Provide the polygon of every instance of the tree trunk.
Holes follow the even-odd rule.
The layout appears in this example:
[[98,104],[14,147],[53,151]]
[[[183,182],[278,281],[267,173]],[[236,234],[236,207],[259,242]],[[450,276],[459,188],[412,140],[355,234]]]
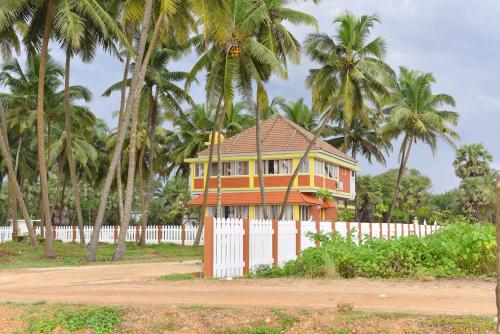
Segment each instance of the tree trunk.
[[60,204],[59,221],[60,224],[63,225],[63,212],[65,204],[65,193],[67,185],[67,179],[65,174],[63,172],[62,176],[63,180],[63,184],[62,188]]
[[391,205],[387,214],[386,221],[388,224],[391,223],[392,218],[392,214],[395,207],[397,198],[399,191],[400,186],[407,164],[411,149],[413,140],[413,136],[411,135],[407,137],[408,139],[408,146],[405,148],[403,148],[403,153],[401,157],[401,163],[396,184],[393,195]]
[[45,20],[42,44],[41,49],[39,71],[38,82],[37,105],[37,114],[36,112],[37,123],[36,127],[37,131],[38,162],[40,178],[43,219],[47,232],[45,235],[45,256],[48,258],[52,258],[55,256],[55,252],[53,238],[51,230],[49,192],[49,188],[47,176],[48,171],[45,153],[45,134],[44,129],[45,125],[44,114],[44,95],[46,67],[48,51],[48,46],[50,35],[53,13],[53,0],[47,0],[47,12]]
[[154,177],[153,168],[153,164],[155,152],[154,149],[154,145],[157,129],[157,120],[159,116],[158,102],[159,98],[159,89],[157,86],[154,100],[154,104],[153,108],[154,116],[150,118],[151,125],[150,130],[150,149],[147,166],[148,168],[147,191],[145,199],[146,200],[145,205],[145,211],[147,212],[153,197],[152,184]]
[[496,230],[496,280],[497,278],[496,292],[497,320],[497,333],[500,333],[500,174],[497,174],[496,181]]
[[[213,125],[211,133],[211,138],[209,154],[207,170],[207,175],[205,175],[205,186],[203,196],[203,203],[200,209],[199,222],[197,231],[193,246],[199,246],[200,241],[203,230],[204,223],[204,219],[208,201],[208,196],[210,184],[210,180],[212,167],[213,155],[213,150],[215,141],[216,125],[219,119],[222,100],[223,100],[223,95],[221,92],[217,106],[216,111],[214,118]],[[208,103],[206,108],[209,108]]]
[[[289,196],[295,180],[300,170],[300,166],[304,163],[313,147],[326,126],[336,108],[332,107],[325,115],[322,121],[320,127],[316,131],[312,140],[310,141],[309,145],[304,154],[301,158],[298,165],[296,167],[289,182],[282,206],[280,211],[279,220],[282,220],[288,203]],[[338,104],[336,103],[333,105],[335,106]]]
[[110,190],[125,139],[130,118],[136,99],[141,97],[137,97],[136,91],[140,90],[139,83],[139,77],[147,38],[150,24],[152,9],[152,4],[153,0],[146,0],[144,8],[144,13],[141,25],[142,29],[137,54],[135,61],[134,70],[130,86],[124,115],[122,124],[119,124],[118,135],[118,139],[102,189],[101,198],[98,209],[95,222],[92,236],[86,257],[86,261],[95,262],[96,258],[97,246],[101,227],[103,222]]
[[[217,217],[219,218],[223,218],[222,209],[221,177],[222,168],[221,153],[221,126],[219,125],[217,127],[218,128],[217,135]],[[222,114],[219,118],[223,119]],[[223,122],[219,121],[219,124]]]
[[[121,88],[120,103],[119,117],[118,124],[118,129],[120,126],[124,120],[124,116],[126,97],[126,90],[131,58],[131,53],[127,51],[127,55],[125,63],[123,76]],[[119,213],[120,221],[123,217],[123,200],[121,176],[122,176],[121,167],[121,151],[116,168],[116,182],[118,198]],[[133,32],[134,26],[129,29]],[[129,39],[131,46],[133,41]],[[132,35],[132,32],[127,35]]]
[[2,101],[0,99],[0,116],[1,120],[0,125],[0,151],[4,159],[5,164],[7,168],[9,180],[12,180],[13,189],[24,220],[28,229],[31,242],[33,248],[37,250],[37,244],[36,235],[32,224],[31,219],[22,195],[21,190],[17,181],[16,175],[13,164],[8,145],[8,141],[7,130],[5,127],[5,119]]
[[69,93],[70,71],[71,54],[68,50],[66,54],[64,93],[64,104],[63,102],[65,124],[66,138],[66,154],[70,175],[72,188],[75,204],[76,215],[78,220],[78,225],[80,241],[80,246],[85,247],[85,239],[83,217],[81,206],[81,200],[76,171],[76,163],[74,159],[72,147],[72,122],[69,101]]
[[[138,169],[140,201],[141,203],[141,236],[139,245],[142,248],[146,246],[146,231],[148,219],[148,200],[150,185],[149,187],[150,181],[148,183],[148,195],[146,195],[146,191],[144,188],[144,159],[146,148],[146,137],[151,138],[152,124],[153,113],[156,113],[155,106],[156,100],[158,97],[158,89],[156,92],[155,97],[153,97],[152,87],[149,87],[148,91],[149,99],[148,117],[146,127],[146,132],[141,146],[141,150],[139,156],[139,165]],[[152,147],[153,143],[150,139],[150,156],[152,153]],[[152,177],[152,173],[148,173],[147,179],[150,180]],[[150,169],[148,165],[148,171],[151,171],[151,167]],[[151,162],[151,158],[148,162]]]
[[135,94],[136,96],[133,102],[133,108],[131,116],[131,123],[129,145],[129,162],[127,178],[127,184],[125,196],[123,217],[116,250],[112,258],[113,261],[121,260],[126,247],[125,240],[131,212],[133,195],[136,164],[136,141],[138,118],[138,113],[141,99],[142,87],[149,62],[158,42],[160,31],[164,22],[165,14],[161,13],[158,18],[151,38],[149,47],[141,66],[139,76],[137,87]]
[[[263,214],[263,218],[267,220],[268,218],[266,197],[264,179],[264,169],[262,155],[261,130],[260,125],[261,127],[261,114],[259,98],[259,93],[257,93],[256,110],[256,122],[255,126],[256,130],[256,139],[257,161],[257,171],[259,179],[260,194],[261,200],[261,207]],[[259,84],[258,90],[262,89]]]

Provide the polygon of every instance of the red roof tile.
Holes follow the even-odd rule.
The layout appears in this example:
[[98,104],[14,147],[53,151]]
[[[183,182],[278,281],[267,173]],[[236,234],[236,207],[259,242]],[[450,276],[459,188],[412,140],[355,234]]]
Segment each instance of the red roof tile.
[[[225,206],[254,205],[260,205],[261,203],[260,192],[235,192],[233,193],[222,193],[222,205]],[[288,204],[300,204],[321,205],[324,207],[336,207],[332,202],[324,202],[321,200],[316,198],[313,194],[305,193],[294,190],[290,192]],[[283,203],[285,191],[268,191],[266,194],[266,202],[270,205],[279,205]],[[203,195],[199,195],[188,202],[187,205],[194,206],[201,206],[203,203]],[[208,205],[213,206],[217,205],[217,193],[209,193],[208,198]]]
[[[262,153],[292,152],[305,151],[314,137],[312,133],[302,128],[285,117],[279,115],[271,118],[261,123],[262,149]],[[221,154],[227,155],[236,154],[256,154],[256,132],[254,126],[232,137],[225,139],[221,145]],[[356,161],[350,157],[321,139],[318,139],[313,147],[313,150],[321,150],[346,160],[353,162]],[[209,148],[200,152],[198,156],[205,156],[209,155]],[[214,151],[217,147],[215,144]]]

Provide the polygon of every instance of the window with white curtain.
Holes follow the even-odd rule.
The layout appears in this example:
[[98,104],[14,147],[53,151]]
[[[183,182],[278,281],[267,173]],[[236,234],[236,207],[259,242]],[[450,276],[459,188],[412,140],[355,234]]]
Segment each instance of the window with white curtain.
[[202,163],[195,163],[194,166],[194,177],[199,178],[204,177],[204,164]]
[[[249,217],[249,207],[247,206],[223,206],[222,209],[222,214],[224,218],[229,218],[248,219]],[[216,217],[217,215],[217,207],[215,206],[209,206],[208,209],[209,216]]]
[[[308,173],[310,172],[310,168],[309,159],[307,158],[305,159],[304,159],[302,164],[300,166],[299,173]],[[300,163],[300,160],[299,161]]]
[[[221,172],[221,176],[244,176],[249,175],[249,161],[225,161],[220,163],[222,168]],[[217,176],[218,164],[217,162],[212,163],[211,176]]]
[[305,206],[301,205],[300,207],[299,205],[299,219],[302,221],[306,221],[310,219],[311,218],[310,215],[309,206]]
[[264,167],[264,173],[265,175],[286,174],[292,174],[292,159],[278,159],[276,160],[265,160],[263,161]]
[[324,176],[325,172],[325,164],[323,161],[319,160],[314,160],[315,170],[315,175],[320,176]]
[[339,177],[339,167],[336,165],[319,160],[315,160],[315,175],[322,176],[333,179],[338,179]]
[[[268,205],[267,208],[268,219],[278,219],[281,211],[281,206],[279,205]],[[293,220],[293,206],[291,205],[287,205],[285,211],[285,213],[283,219],[286,220]],[[261,206],[256,206],[255,209],[255,219],[264,219],[263,211]]]

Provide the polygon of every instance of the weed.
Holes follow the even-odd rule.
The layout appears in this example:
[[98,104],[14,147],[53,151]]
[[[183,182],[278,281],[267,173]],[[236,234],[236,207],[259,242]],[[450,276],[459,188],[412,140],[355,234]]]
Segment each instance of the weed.
[[196,276],[192,273],[187,273],[185,274],[174,274],[164,275],[159,278],[160,280],[169,281],[173,281],[192,280],[196,278]]

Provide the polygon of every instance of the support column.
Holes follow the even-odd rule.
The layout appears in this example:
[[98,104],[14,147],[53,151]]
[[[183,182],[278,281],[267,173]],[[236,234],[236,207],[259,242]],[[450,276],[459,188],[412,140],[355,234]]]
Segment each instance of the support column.
[[296,253],[297,257],[300,256],[301,250],[301,222],[300,220],[296,220]]
[[272,221],[273,231],[272,253],[273,257],[273,264],[276,268],[278,265],[278,232],[279,234],[278,225],[278,221],[273,219]]
[[205,217],[204,222],[204,258],[203,265],[204,277],[208,278],[213,277],[214,257],[214,225],[212,217]]
[[157,234],[158,236],[158,244],[161,244],[162,238],[162,225],[159,225],[157,226],[158,230]]
[[186,235],[185,224],[181,224],[181,244],[184,245],[185,245]]

